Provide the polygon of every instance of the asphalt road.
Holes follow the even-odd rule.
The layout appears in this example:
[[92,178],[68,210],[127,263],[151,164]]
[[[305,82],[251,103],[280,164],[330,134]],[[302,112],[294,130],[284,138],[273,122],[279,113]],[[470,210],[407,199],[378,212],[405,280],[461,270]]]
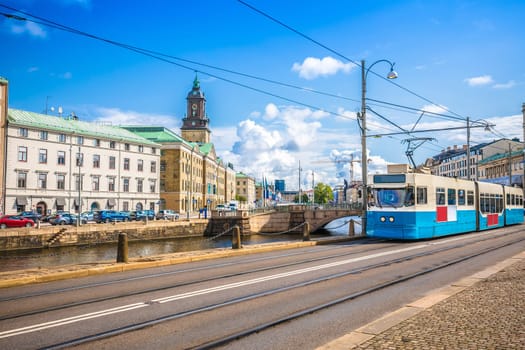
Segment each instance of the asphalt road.
[[[338,244],[307,247],[173,265],[162,267],[10,288],[0,290],[0,348],[29,349],[72,345],[71,341],[79,341],[77,348],[136,349],[181,349],[205,347],[208,342],[241,333],[253,327],[259,327],[259,331],[221,345],[229,349],[314,349],[340,336],[436,289],[523,251],[525,247],[525,234],[519,226],[423,242],[402,242],[362,240]],[[461,262],[338,304],[268,328],[262,327],[293,314],[361,292],[383,283],[433,268],[476,253],[480,255]],[[82,342],[93,335],[99,335],[100,339]]]

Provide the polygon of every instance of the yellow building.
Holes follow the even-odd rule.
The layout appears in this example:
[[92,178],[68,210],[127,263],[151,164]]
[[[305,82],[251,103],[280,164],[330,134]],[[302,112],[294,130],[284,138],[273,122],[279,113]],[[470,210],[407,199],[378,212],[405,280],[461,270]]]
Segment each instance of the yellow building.
[[180,136],[165,127],[155,126],[126,126],[125,128],[145,138],[161,145],[160,178],[160,209],[172,209],[189,215],[205,207],[212,209],[219,204],[228,202],[235,198],[236,193],[235,182],[235,172],[231,164],[225,164],[216,154],[214,146],[211,142],[211,131],[209,127],[209,119],[206,114],[205,98],[197,78],[195,78],[192,89],[187,96],[187,113],[183,120]]

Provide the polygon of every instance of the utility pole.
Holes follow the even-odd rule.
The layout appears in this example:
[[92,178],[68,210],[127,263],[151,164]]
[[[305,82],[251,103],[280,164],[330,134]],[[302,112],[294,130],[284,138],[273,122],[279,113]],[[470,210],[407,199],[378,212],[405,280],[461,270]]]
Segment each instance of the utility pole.
[[467,180],[469,180],[471,179],[470,170],[470,121],[468,115],[466,119],[467,121],[467,147],[466,151],[467,161]]
[[509,182],[509,186],[512,186],[512,150],[510,142],[508,145],[509,151],[508,162]]
[[[523,129],[523,139],[522,141],[524,146],[522,154],[523,156],[523,162],[525,162],[525,103],[522,103],[522,107]],[[525,164],[523,167],[522,188],[524,192],[524,197],[525,195]]]
[[302,203],[301,194],[301,172],[302,170],[300,164],[300,159],[299,161],[298,173],[299,175],[299,199],[298,203],[300,204]]
[[312,171],[312,189],[313,193],[312,200],[312,204],[315,204],[315,188],[314,175],[314,171]]

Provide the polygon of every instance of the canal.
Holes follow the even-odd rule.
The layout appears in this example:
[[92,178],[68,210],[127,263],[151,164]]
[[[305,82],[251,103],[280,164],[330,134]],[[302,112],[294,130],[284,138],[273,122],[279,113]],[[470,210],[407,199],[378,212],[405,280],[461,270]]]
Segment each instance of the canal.
[[[76,264],[85,264],[108,261],[115,262],[117,255],[117,243],[106,243],[93,245],[46,248],[17,251],[5,251],[0,253],[0,272]],[[203,250],[207,249],[231,247],[232,243],[231,236],[222,236],[215,239],[211,239],[200,237],[179,238],[159,240],[129,241],[129,258],[138,258],[179,252]],[[285,234],[283,235],[258,235],[242,236],[242,245],[251,245],[283,241],[298,241],[302,239],[302,234]],[[339,236],[348,234],[348,218],[343,218],[334,221],[327,225],[326,229],[313,233],[311,237]]]

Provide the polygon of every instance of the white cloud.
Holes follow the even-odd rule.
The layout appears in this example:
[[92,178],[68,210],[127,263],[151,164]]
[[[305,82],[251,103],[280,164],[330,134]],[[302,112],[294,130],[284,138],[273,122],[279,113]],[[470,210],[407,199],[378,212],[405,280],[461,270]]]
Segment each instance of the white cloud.
[[493,80],[491,76],[489,75],[485,75],[481,76],[469,78],[466,78],[464,81],[470,86],[481,86],[491,84],[493,83]]
[[345,73],[349,73],[352,69],[356,67],[353,63],[344,63],[338,60],[331,57],[325,57],[321,59],[312,57],[308,57],[304,59],[302,64],[298,63],[294,63],[292,67],[293,71],[299,72],[299,76],[305,79],[310,80],[314,79],[320,76],[325,76],[334,75],[341,71]]
[[88,113],[95,115],[94,121],[98,121],[109,122],[113,125],[154,125],[163,126],[172,130],[178,134],[180,134],[179,127],[180,119],[176,119],[172,116],[155,114],[143,113],[132,111],[123,111],[117,108],[105,108],[97,108],[93,111]]
[[47,36],[47,32],[39,25],[35,23],[27,21],[26,21],[22,24],[14,24],[11,26],[11,30],[13,33],[21,35],[22,34],[26,34],[26,33],[32,36],[42,38],[46,38]]
[[39,69],[39,67],[32,66],[34,67],[29,67],[27,70],[28,73],[32,73],[38,71]]
[[492,87],[496,89],[509,89],[515,86],[516,84],[514,80],[512,80],[506,83],[502,83],[494,84]]

